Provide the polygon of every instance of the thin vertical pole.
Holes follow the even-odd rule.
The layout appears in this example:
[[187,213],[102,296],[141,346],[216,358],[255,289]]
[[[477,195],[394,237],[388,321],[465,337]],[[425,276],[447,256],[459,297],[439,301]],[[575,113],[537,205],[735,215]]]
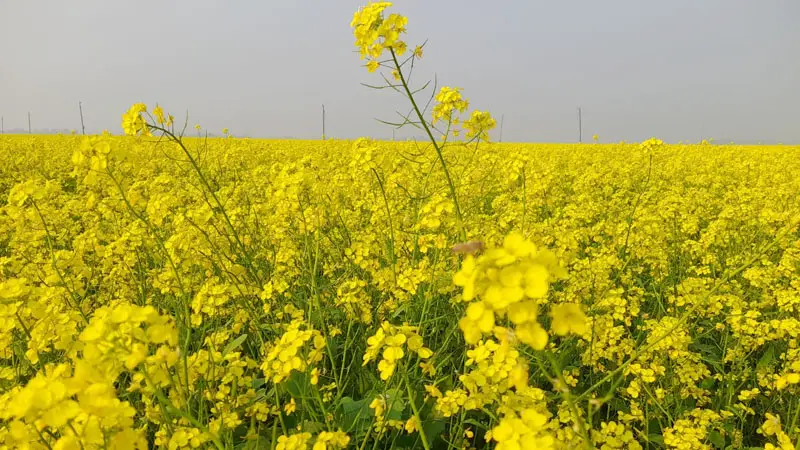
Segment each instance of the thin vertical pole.
[[28,120],[29,130],[29,134],[32,134],[31,123],[31,116],[29,111],[28,113]]
[[502,142],[503,136],[503,130],[504,118],[504,114],[502,114],[501,117],[500,131],[499,142]]
[[582,143],[582,112],[580,106],[578,109],[578,118],[579,138],[579,143]]
[[325,107],[323,103],[322,106],[322,139],[324,140],[326,139],[325,120]]
[[82,130],[82,134],[86,135],[85,134],[85,129],[84,120],[82,112],[82,102],[79,101],[79,108],[81,123]]
[[393,129],[392,130],[392,141],[395,141],[395,131],[397,130]]
[[0,133],[4,134],[4,117],[0,117]]

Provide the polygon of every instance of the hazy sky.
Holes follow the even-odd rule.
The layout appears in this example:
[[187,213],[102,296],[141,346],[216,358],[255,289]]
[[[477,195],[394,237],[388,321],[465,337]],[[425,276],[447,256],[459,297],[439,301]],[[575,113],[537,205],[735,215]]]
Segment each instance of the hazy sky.
[[[800,142],[800,0],[546,0],[398,0],[392,9],[409,17],[409,45],[430,39],[416,80],[437,74],[440,84],[462,86],[473,107],[505,115],[504,141],[573,141],[577,139],[576,107],[583,108],[584,141],[596,133],[602,141],[641,140],[655,135],[669,141],[708,138]],[[309,1],[115,0],[0,0],[0,115],[4,116],[5,128],[27,128],[27,112],[31,111],[33,128],[80,128],[77,102],[82,100],[87,132],[120,131],[120,115],[134,102],[158,103],[180,118],[189,110],[190,126],[197,122],[214,133],[228,126],[235,135],[314,138],[320,135],[321,104],[326,104],[328,136],[391,138],[392,130],[373,119],[392,119],[402,100],[398,94],[367,89],[360,82],[378,83],[381,79],[360,66],[349,24],[361,2],[348,0]]]

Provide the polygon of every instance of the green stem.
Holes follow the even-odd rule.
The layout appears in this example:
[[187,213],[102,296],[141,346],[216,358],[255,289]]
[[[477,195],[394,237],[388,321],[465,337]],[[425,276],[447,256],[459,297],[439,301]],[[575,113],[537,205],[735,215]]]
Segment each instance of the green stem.
[[[561,386],[559,390],[563,395],[564,399],[567,403],[574,417],[575,424],[578,426],[578,430],[587,449],[591,450],[593,447],[585,420],[580,415],[580,411],[577,405],[577,401],[572,396],[565,378],[564,377],[560,365],[553,355],[548,350],[545,354],[555,374],[555,378]],[[546,374],[546,370],[540,362],[540,369]]]
[[371,169],[378,181],[384,202],[387,215],[387,221],[389,226],[390,236],[389,254],[392,265],[392,270],[395,286],[397,285],[397,279],[396,260],[394,248],[395,242],[395,238],[391,213],[383,181],[377,171],[373,167]]
[[195,419],[192,415],[177,408],[171,402],[152,381],[152,380],[145,369],[142,371],[148,384],[152,387],[152,391],[160,403],[169,411],[175,411],[183,418],[187,420],[190,424],[209,435],[212,442],[218,450],[224,450],[225,447],[216,434],[210,432],[208,428]]
[[[795,406],[795,410],[792,418],[791,423],[787,430],[789,435],[792,439],[796,439],[796,426],[798,419],[800,415],[800,401],[798,401]],[[795,448],[800,448],[800,441],[799,439]]]
[[51,235],[46,222],[36,202],[32,198],[32,204],[45,229],[46,237],[46,241],[51,257],[51,263],[53,268],[62,284],[69,294],[75,304],[70,306],[78,311],[84,322],[88,324],[89,321],[87,316],[82,309],[78,300],[77,296],[66,281],[63,275],[58,267]]
[[263,284],[254,267],[252,259],[246,247],[240,238],[238,233],[233,224],[224,207],[199,166],[196,159],[192,155],[183,143],[182,140],[167,129],[153,124],[148,124],[149,128],[157,130],[165,134],[167,137],[178,145],[186,156],[197,174],[201,182],[211,196],[229,228],[237,245],[245,258],[247,262],[247,269],[254,281],[260,285]]
[[142,222],[156,241],[164,255],[172,270],[181,292],[180,304],[184,318],[185,338],[181,352],[183,363],[183,370],[186,383],[186,397],[190,397],[189,386],[188,361],[189,347],[191,340],[191,332],[192,328],[189,307],[189,297],[183,283],[180,273],[161,236],[147,218],[135,210],[127,197],[121,184],[114,176],[110,169],[106,169],[107,174],[116,187],[129,212],[138,220]]
[[708,298],[715,293],[727,282],[735,276],[744,271],[764,254],[777,244],[781,238],[793,228],[793,226],[789,226],[772,241],[759,252],[734,271],[720,279],[703,298],[703,301],[698,302],[684,313],[674,325],[668,328],[667,332],[653,340],[651,343],[639,349],[632,354],[630,358],[614,370],[593,385],[576,398],[578,401],[582,400],[596,389],[618,374],[644,354],[670,335],[687,321],[689,317],[693,316]]
[[459,237],[461,241],[466,241],[466,230],[457,196],[455,187],[447,165],[443,156],[442,149],[438,144],[431,131],[408,85],[394,50],[390,48],[390,52],[401,82],[407,96],[411,103],[416,114],[436,152],[447,182],[454,205],[459,227]]
[[279,394],[276,386],[274,390],[275,395],[276,405],[278,409],[278,415],[282,430],[283,434],[286,435],[288,434],[288,429],[284,421],[283,416],[282,406],[280,400]]
[[[414,394],[407,376],[407,372],[403,371],[403,375],[406,386],[409,399],[409,403],[420,427],[422,426],[422,422],[420,417],[419,410],[414,399]],[[423,428],[417,431],[420,436],[423,446],[426,450],[430,450],[430,446]]]

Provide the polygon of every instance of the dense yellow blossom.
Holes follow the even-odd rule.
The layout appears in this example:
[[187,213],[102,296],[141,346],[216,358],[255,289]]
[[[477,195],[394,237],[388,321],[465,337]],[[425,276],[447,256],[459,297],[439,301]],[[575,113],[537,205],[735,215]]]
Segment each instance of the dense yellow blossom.
[[413,112],[403,122],[423,130],[429,142],[383,142],[374,139],[306,141],[237,139],[225,127],[221,138],[185,138],[163,107],[135,103],[122,117],[122,135],[0,136],[0,438],[0,450],[199,449],[342,450],[348,448],[632,449],[796,448],[800,439],[800,147],[668,144],[655,137],[640,143],[592,144],[491,144],[488,139],[497,122],[488,111],[473,110],[459,87],[443,86],[422,103],[410,75],[424,48],[406,44],[407,17],[389,12],[390,2],[376,2],[357,10],[350,25],[355,45],[369,72],[385,69],[386,86],[406,96]]
[[[199,164],[202,180],[174,143],[149,144],[141,137],[0,136],[0,191],[0,448],[149,448],[202,448],[241,444],[326,449],[370,441],[429,438],[432,449],[451,443],[468,446],[492,445],[575,448],[587,437],[599,448],[641,448],[658,441],[672,448],[705,448],[712,444],[785,448],[798,441],[797,423],[792,424],[800,381],[799,319],[800,220],[800,148],[784,147],[636,144],[547,145],[483,144],[464,158],[463,147],[443,148],[458,188],[464,222],[460,223],[435,154],[417,153],[414,143],[209,139]],[[143,134],[140,108],[127,121],[134,134]],[[199,140],[183,139],[187,150],[197,155]]]
[[[389,2],[376,2],[367,5],[355,13],[351,25],[356,40],[355,44],[359,49],[361,58],[369,57],[372,63],[383,54],[384,50],[391,49],[399,56],[405,52],[406,48],[405,42],[399,39],[401,34],[405,33],[405,29],[408,19],[400,14],[391,14],[385,17],[383,11],[393,4]],[[374,71],[374,67],[370,67],[370,71]]]
[[[454,113],[464,112],[469,106],[468,100],[461,97],[461,88],[452,88],[448,86],[443,86],[435,96],[436,104],[432,109],[433,121],[434,125],[438,120],[449,120]],[[479,114],[474,122],[475,128],[470,128],[478,132],[478,127],[480,123],[489,120]]]
[[378,364],[381,380],[388,380],[394,372],[398,363],[406,354],[405,348],[414,353],[422,360],[432,357],[433,352],[424,346],[422,338],[417,332],[419,328],[406,325],[396,326],[384,321],[375,334],[367,339],[368,347],[363,357],[364,365],[377,358],[380,353],[382,358]]

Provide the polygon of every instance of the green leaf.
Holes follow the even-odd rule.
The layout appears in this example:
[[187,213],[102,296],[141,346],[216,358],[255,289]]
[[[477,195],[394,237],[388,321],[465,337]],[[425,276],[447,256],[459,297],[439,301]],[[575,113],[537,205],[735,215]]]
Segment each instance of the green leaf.
[[309,376],[305,372],[293,371],[289,378],[285,381],[284,385],[291,396],[297,399],[304,398],[310,384]]
[[266,382],[265,378],[256,378],[252,380],[252,384],[251,385],[253,389],[257,389],[265,385],[267,383]]
[[222,352],[222,357],[233,351],[239,348],[247,338],[249,336],[246,334],[244,334],[229,342]]
[[427,420],[422,425],[422,430],[427,438],[428,442],[432,444],[441,434],[444,430],[446,426],[446,422],[441,421],[437,420]]
[[720,351],[718,347],[714,345],[698,343],[691,344],[698,349],[701,353],[709,355],[713,355],[717,356]]
[[351,397],[342,397],[339,402],[339,405],[342,409],[345,414],[348,414],[358,410],[366,403],[366,398],[358,401],[354,401]]
[[726,422],[722,424],[722,428],[729,434],[733,434],[736,428],[737,427],[733,424],[729,422]]
[[663,436],[661,435],[655,434],[652,434],[648,435],[648,442],[658,444],[663,446],[664,444]]
[[766,350],[759,360],[757,364],[757,371],[761,372],[760,371],[771,366],[775,358],[775,351],[773,345],[768,345]]
[[392,389],[386,392],[387,409],[386,420],[403,420],[402,414],[406,407],[406,403],[400,390],[396,389]]
[[343,397],[339,402],[339,408],[342,412],[339,415],[339,421],[346,432],[360,434],[360,432],[366,430],[369,426],[372,414],[368,399],[364,399],[356,401],[349,397]]
[[321,431],[325,430],[325,425],[321,423],[312,421],[303,421],[302,426],[302,430],[305,432],[309,432],[313,434],[316,434]]
[[489,428],[486,424],[482,423],[479,422],[473,419],[468,419],[463,422],[470,425],[471,425],[479,429],[487,431],[489,430]]
[[332,353],[333,354],[335,355],[340,353],[341,345],[338,339],[334,338],[327,338],[326,341],[326,347],[328,347]]
[[717,359],[718,360],[710,359],[705,357],[701,357],[702,361],[708,364],[712,367],[718,372],[724,372],[724,367],[721,363],[721,361]]
[[721,449],[725,447],[726,439],[722,434],[715,430],[710,433],[708,437],[709,441],[717,448]]
[[716,384],[716,380],[713,378],[710,377],[703,379],[700,384],[700,387],[704,389],[710,389]]
[[397,307],[393,314],[392,318],[396,319],[397,318],[401,316],[405,311],[407,308],[407,304],[404,303]]

